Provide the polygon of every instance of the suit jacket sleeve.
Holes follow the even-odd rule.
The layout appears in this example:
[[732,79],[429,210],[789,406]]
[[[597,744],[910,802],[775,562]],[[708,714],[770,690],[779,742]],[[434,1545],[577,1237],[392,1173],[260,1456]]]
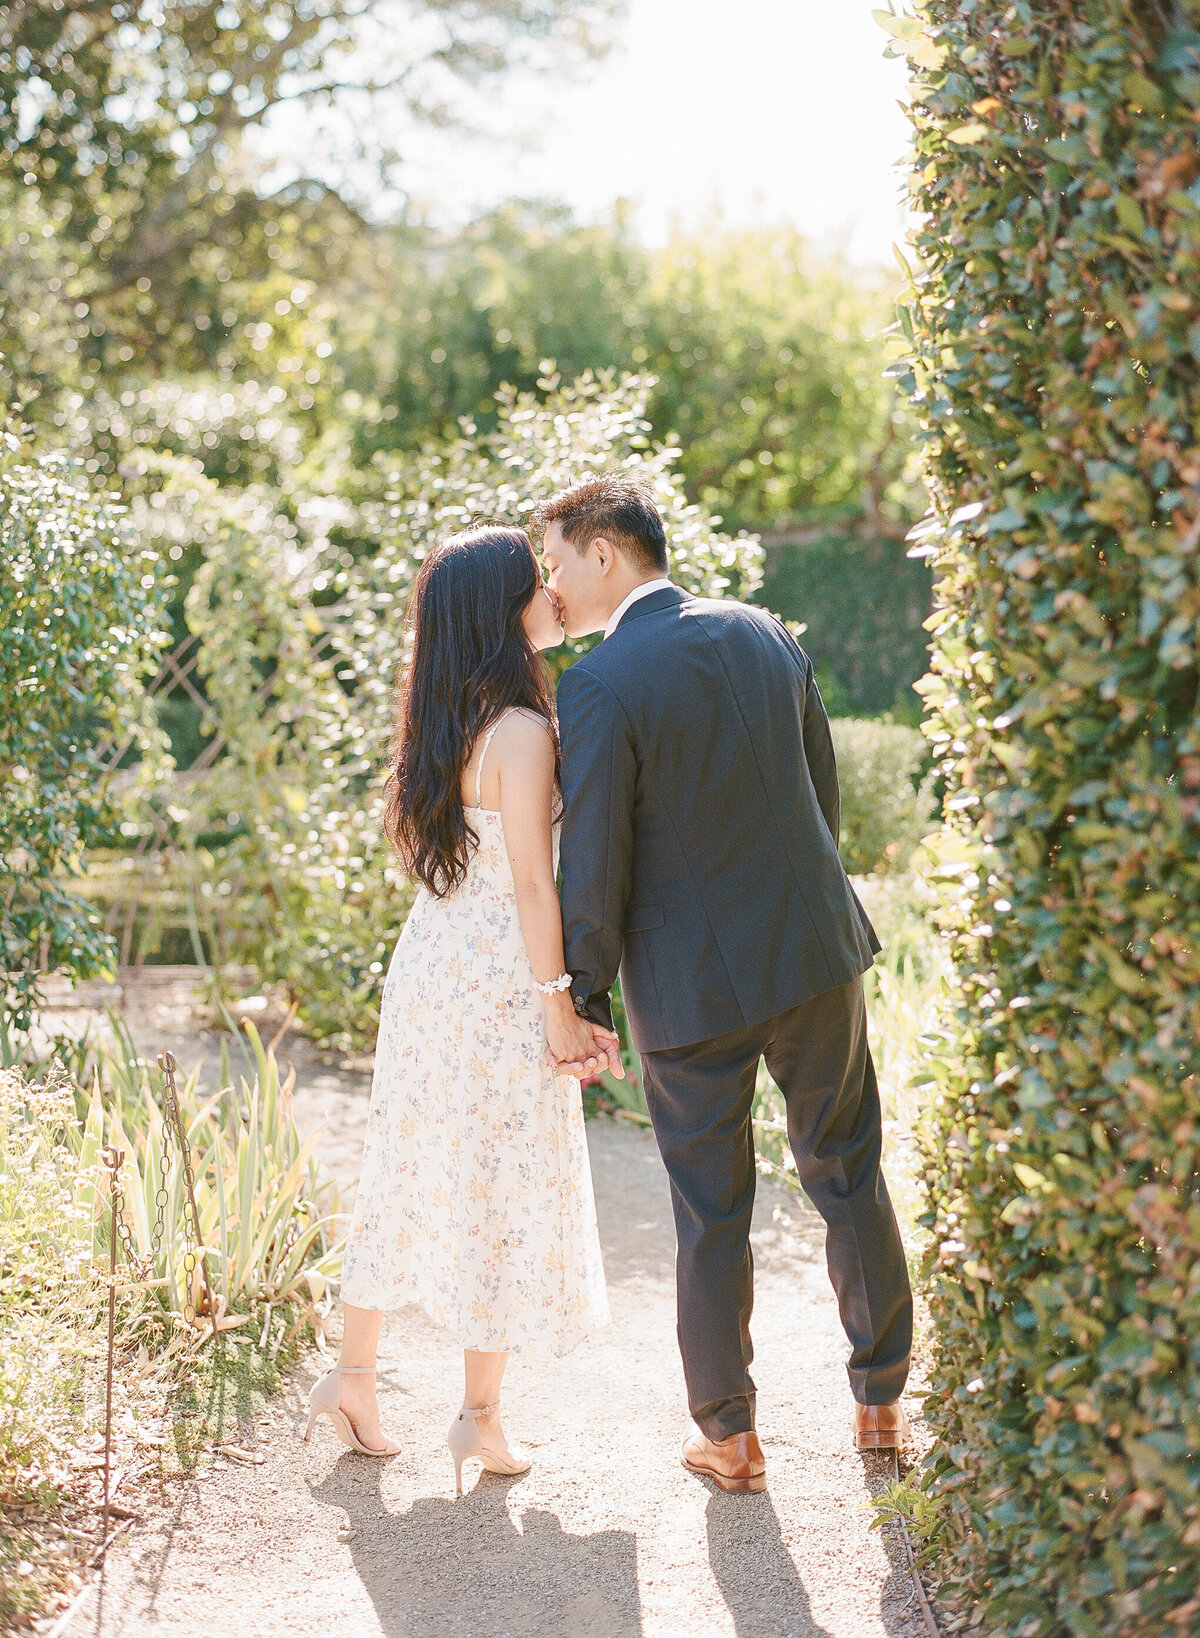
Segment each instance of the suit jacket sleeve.
[[632,878],[632,838],[637,766],[627,719],[613,694],[578,664],[563,674],[558,690],[564,809],[561,842],[562,901],[566,968],[572,975],[571,995],[578,1014],[611,1029],[610,990],[619,970]]
[[828,718],[816,681],[813,662],[778,616],[771,616],[800,673],[803,690],[802,736],[805,756],[821,812],[836,848],[840,838],[840,793],[836,769],[836,760]]
[[811,658],[804,654],[806,672],[804,707],[802,725],[804,750],[820,808],[835,846],[839,844],[840,826],[840,796],[834,748],[827,714],[816,682]]

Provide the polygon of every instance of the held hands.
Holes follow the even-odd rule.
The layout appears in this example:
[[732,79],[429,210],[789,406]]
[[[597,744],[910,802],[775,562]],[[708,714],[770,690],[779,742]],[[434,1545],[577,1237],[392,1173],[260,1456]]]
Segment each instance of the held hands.
[[548,1060],[557,1072],[565,1076],[585,1077],[600,1073],[606,1069],[617,1079],[623,1079],[625,1074],[620,1055],[618,1038],[615,1033],[575,1014],[568,999],[565,1004],[555,997],[555,1004],[547,1009]]

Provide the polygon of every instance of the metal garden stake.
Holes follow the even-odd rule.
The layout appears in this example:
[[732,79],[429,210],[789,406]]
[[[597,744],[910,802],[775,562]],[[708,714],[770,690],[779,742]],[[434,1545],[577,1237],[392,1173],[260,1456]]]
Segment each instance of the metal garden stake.
[[[219,1342],[216,1303],[209,1281],[198,1209],[196,1201],[190,1151],[179,1107],[175,1077],[177,1062],[170,1050],[158,1054],[157,1062],[163,1077],[164,1107],[168,1121],[172,1123],[179,1149],[191,1221],[189,1226],[185,1207],[185,1232],[189,1241],[194,1230],[201,1275],[207,1299],[214,1341]],[[189,1242],[184,1264],[188,1290],[185,1296],[185,1319],[191,1306],[192,1279],[198,1256]]]

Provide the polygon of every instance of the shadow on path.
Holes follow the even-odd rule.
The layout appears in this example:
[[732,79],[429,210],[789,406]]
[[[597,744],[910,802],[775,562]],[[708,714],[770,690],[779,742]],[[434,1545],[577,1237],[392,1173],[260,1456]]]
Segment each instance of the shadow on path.
[[648,1130],[619,1125],[611,1119],[601,1118],[588,1123],[588,1139],[606,1276],[611,1289],[646,1281],[669,1284],[673,1293],[675,1266],[675,1235],[668,1181],[654,1138]]
[[[889,1566],[889,1576],[880,1589],[880,1609],[888,1631],[912,1631],[911,1623],[918,1623],[921,1631],[924,1626],[908,1561],[902,1528],[895,1520],[888,1520],[878,1532]],[[880,1451],[859,1452],[862,1468],[862,1483],[867,1498],[872,1499],[880,1495],[894,1482],[896,1469],[892,1454]]]
[[783,1540],[780,1522],[768,1493],[733,1496],[714,1487],[705,1512],[709,1562],[733,1621],[737,1638],[836,1638],[813,1618],[809,1598],[793,1560]]
[[[183,1513],[196,1494],[195,1480],[189,1478],[180,1484],[169,1508],[165,1510],[160,1528],[162,1538],[152,1559],[140,1566],[135,1583],[116,1592],[117,1609],[105,1608],[108,1593],[109,1571],[107,1560],[102,1564],[96,1584],[95,1607],[90,1619],[91,1628],[97,1635],[106,1630],[106,1620],[119,1622],[128,1615],[132,1592],[139,1587],[145,1590],[146,1600],[139,1613],[151,1619],[155,1616],[158,1597],[177,1539],[184,1530]],[[82,1620],[78,1624],[78,1631],[84,1631]]]
[[390,1638],[590,1638],[640,1638],[642,1630],[634,1533],[615,1530],[579,1536],[564,1531],[557,1516],[548,1510],[509,1511],[509,1491],[518,1491],[521,1479],[483,1473],[477,1485],[461,1498],[420,1498],[403,1514],[388,1513],[380,1493],[380,1469],[366,1479],[352,1456],[346,1456],[311,1493],[320,1504],[344,1510],[354,1534],[348,1544],[361,1585],[373,1603],[382,1632]]

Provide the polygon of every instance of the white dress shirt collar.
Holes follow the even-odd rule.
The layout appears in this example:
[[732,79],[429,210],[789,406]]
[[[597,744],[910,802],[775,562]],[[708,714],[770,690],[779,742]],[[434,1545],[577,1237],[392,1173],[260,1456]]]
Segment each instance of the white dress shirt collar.
[[604,638],[611,636],[624,615],[634,603],[651,594],[660,590],[673,588],[673,583],[666,577],[660,577],[635,587],[618,606],[608,620],[604,632]]

